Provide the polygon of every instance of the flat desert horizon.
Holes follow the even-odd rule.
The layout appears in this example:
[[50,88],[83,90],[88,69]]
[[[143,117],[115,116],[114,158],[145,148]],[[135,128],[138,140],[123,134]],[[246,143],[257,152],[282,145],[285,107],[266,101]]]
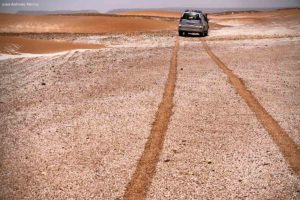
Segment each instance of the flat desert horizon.
[[209,29],[208,36],[202,37],[195,34],[178,36],[178,25],[182,12],[158,10],[127,10],[111,14],[86,13],[45,15],[0,14],[0,183],[0,199],[183,199],[300,199],[300,8],[253,12],[238,12],[208,13]]

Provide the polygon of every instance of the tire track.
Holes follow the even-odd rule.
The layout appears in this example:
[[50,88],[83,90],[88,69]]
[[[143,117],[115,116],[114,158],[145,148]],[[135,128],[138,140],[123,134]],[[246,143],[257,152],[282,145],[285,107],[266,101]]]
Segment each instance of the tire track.
[[205,41],[202,41],[203,46],[208,54],[212,59],[223,71],[228,77],[230,82],[234,87],[241,97],[245,100],[247,104],[254,113],[263,126],[268,132],[272,138],[279,148],[286,160],[294,171],[299,175],[300,173],[300,150],[296,143],[288,136],[280,126],[264,108],[255,97],[247,88],[242,79],[237,76],[215,55]]
[[123,199],[127,200],[132,199],[145,199],[148,190],[151,183],[156,170],[156,166],[159,160],[159,157],[162,150],[165,136],[168,126],[169,121],[172,113],[173,103],[173,98],[175,89],[175,85],[177,77],[177,54],[179,46],[179,39],[177,36],[173,52],[168,77],[165,87],[163,97],[155,117],[155,120],[152,127],[150,135],[146,144],[145,145],[144,151],[137,165],[136,169],[130,182],[128,183]]

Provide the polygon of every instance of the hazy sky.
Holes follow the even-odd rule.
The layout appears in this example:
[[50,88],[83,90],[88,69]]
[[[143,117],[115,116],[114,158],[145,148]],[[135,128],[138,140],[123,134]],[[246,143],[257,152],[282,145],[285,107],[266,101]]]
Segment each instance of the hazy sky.
[[[300,7],[300,0],[0,0],[1,3],[0,8],[0,12],[6,11],[29,10],[97,10],[102,12],[107,11],[112,9],[127,8],[146,8],[179,7],[184,7],[207,8],[235,8],[233,7],[242,8],[246,7],[253,8],[259,8],[296,7]],[[22,3],[18,5],[11,5],[11,3]]]

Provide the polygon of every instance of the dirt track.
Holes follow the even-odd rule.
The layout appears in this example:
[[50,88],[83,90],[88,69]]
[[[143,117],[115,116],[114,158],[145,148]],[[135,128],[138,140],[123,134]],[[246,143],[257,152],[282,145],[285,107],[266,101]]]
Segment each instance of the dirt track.
[[298,174],[300,173],[300,150],[296,143],[285,133],[278,123],[272,117],[261,105],[257,100],[247,88],[242,80],[238,77],[214,54],[206,43],[207,42],[203,42],[205,49],[210,56],[223,71],[228,77],[230,82],[235,88],[240,96],[243,97],[246,102],[251,109],[256,115],[259,120],[260,120],[262,124],[272,137],[274,141],[279,147],[286,159],[289,163],[293,170]]
[[[183,40],[179,52],[178,68],[184,68],[179,74],[175,95],[175,101],[174,114],[170,123],[165,143],[164,152],[157,167],[157,172],[148,195],[148,199],[218,199],[239,198],[262,199],[266,198],[277,199],[298,199],[299,178],[297,172],[299,157],[298,146],[294,144],[283,149],[284,155],[281,154],[277,145],[286,145],[286,139],[278,141],[277,137],[273,143],[271,136],[267,136],[269,129],[265,129],[256,116],[248,107],[244,100],[235,90],[223,75],[222,71],[217,69],[218,67],[206,54],[203,49],[191,41]],[[196,50],[197,54],[191,58],[187,56],[191,50]],[[283,160],[285,155],[294,156],[295,160],[287,159],[288,163]],[[292,151],[293,155],[285,154],[285,150]],[[283,138],[290,138],[283,134]],[[244,90],[243,87],[237,90]],[[290,160],[292,165],[288,164]]]
[[[300,46],[298,12],[293,10],[287,18],[288,23],[282,22],[265,24],[269,19],[272,23],[277,13],[257,14],[258,19],[263,15],[263,23],[255,21],[249,25],[249,18],[242,24],[245,14],[214,16],[216,22],[238,17],[239,23],[232,27],[220,27],[211,31],[209,37],[182,37],[175,43],[177,31],[143,32],[132,34],[90,34],[24,33],[17,37],[48,40],[53,39],[68,42],[106,45],[103,49],[75,50],[59,54],[4,55],[0,61],[0,142],[0,178],[1,182],[0,199],[207,199],[300,199],[299,161],[300,129],[300,97],[299,56]],[[254,14],[248,14],[252,20]]]
[[166,81],[165,89],[162,101],[159,106],[151,131],[148,141],[145,145],[145,149],[139,161],[132,179],[128,185],[126,191],[124,195],[124,199],[145,199],[146,195],[152,180],[155,173],[156,166],[160,156],[163,146],[165,135],[167,130],[171,115],[173,106],[173,98],[175,90],[175,86],[177,74],[177,54],[179,46],[179,39],[177,36],[176,40],[171,61],[169,73],[167,83]]

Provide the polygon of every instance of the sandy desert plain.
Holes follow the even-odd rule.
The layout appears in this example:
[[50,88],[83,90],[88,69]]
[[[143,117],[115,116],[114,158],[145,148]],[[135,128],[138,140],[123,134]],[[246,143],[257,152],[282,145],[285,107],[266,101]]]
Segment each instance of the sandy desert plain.
[[0,23],[0,199],[183,199],[300,199],[300,9],[286,9],[277,11],[210,14],[210,29],[208,37],[177,37],[177,26],[180,13],[157,11],[133,11],[116,15],[79,15],[22,16],[14,14],[0,14]]

